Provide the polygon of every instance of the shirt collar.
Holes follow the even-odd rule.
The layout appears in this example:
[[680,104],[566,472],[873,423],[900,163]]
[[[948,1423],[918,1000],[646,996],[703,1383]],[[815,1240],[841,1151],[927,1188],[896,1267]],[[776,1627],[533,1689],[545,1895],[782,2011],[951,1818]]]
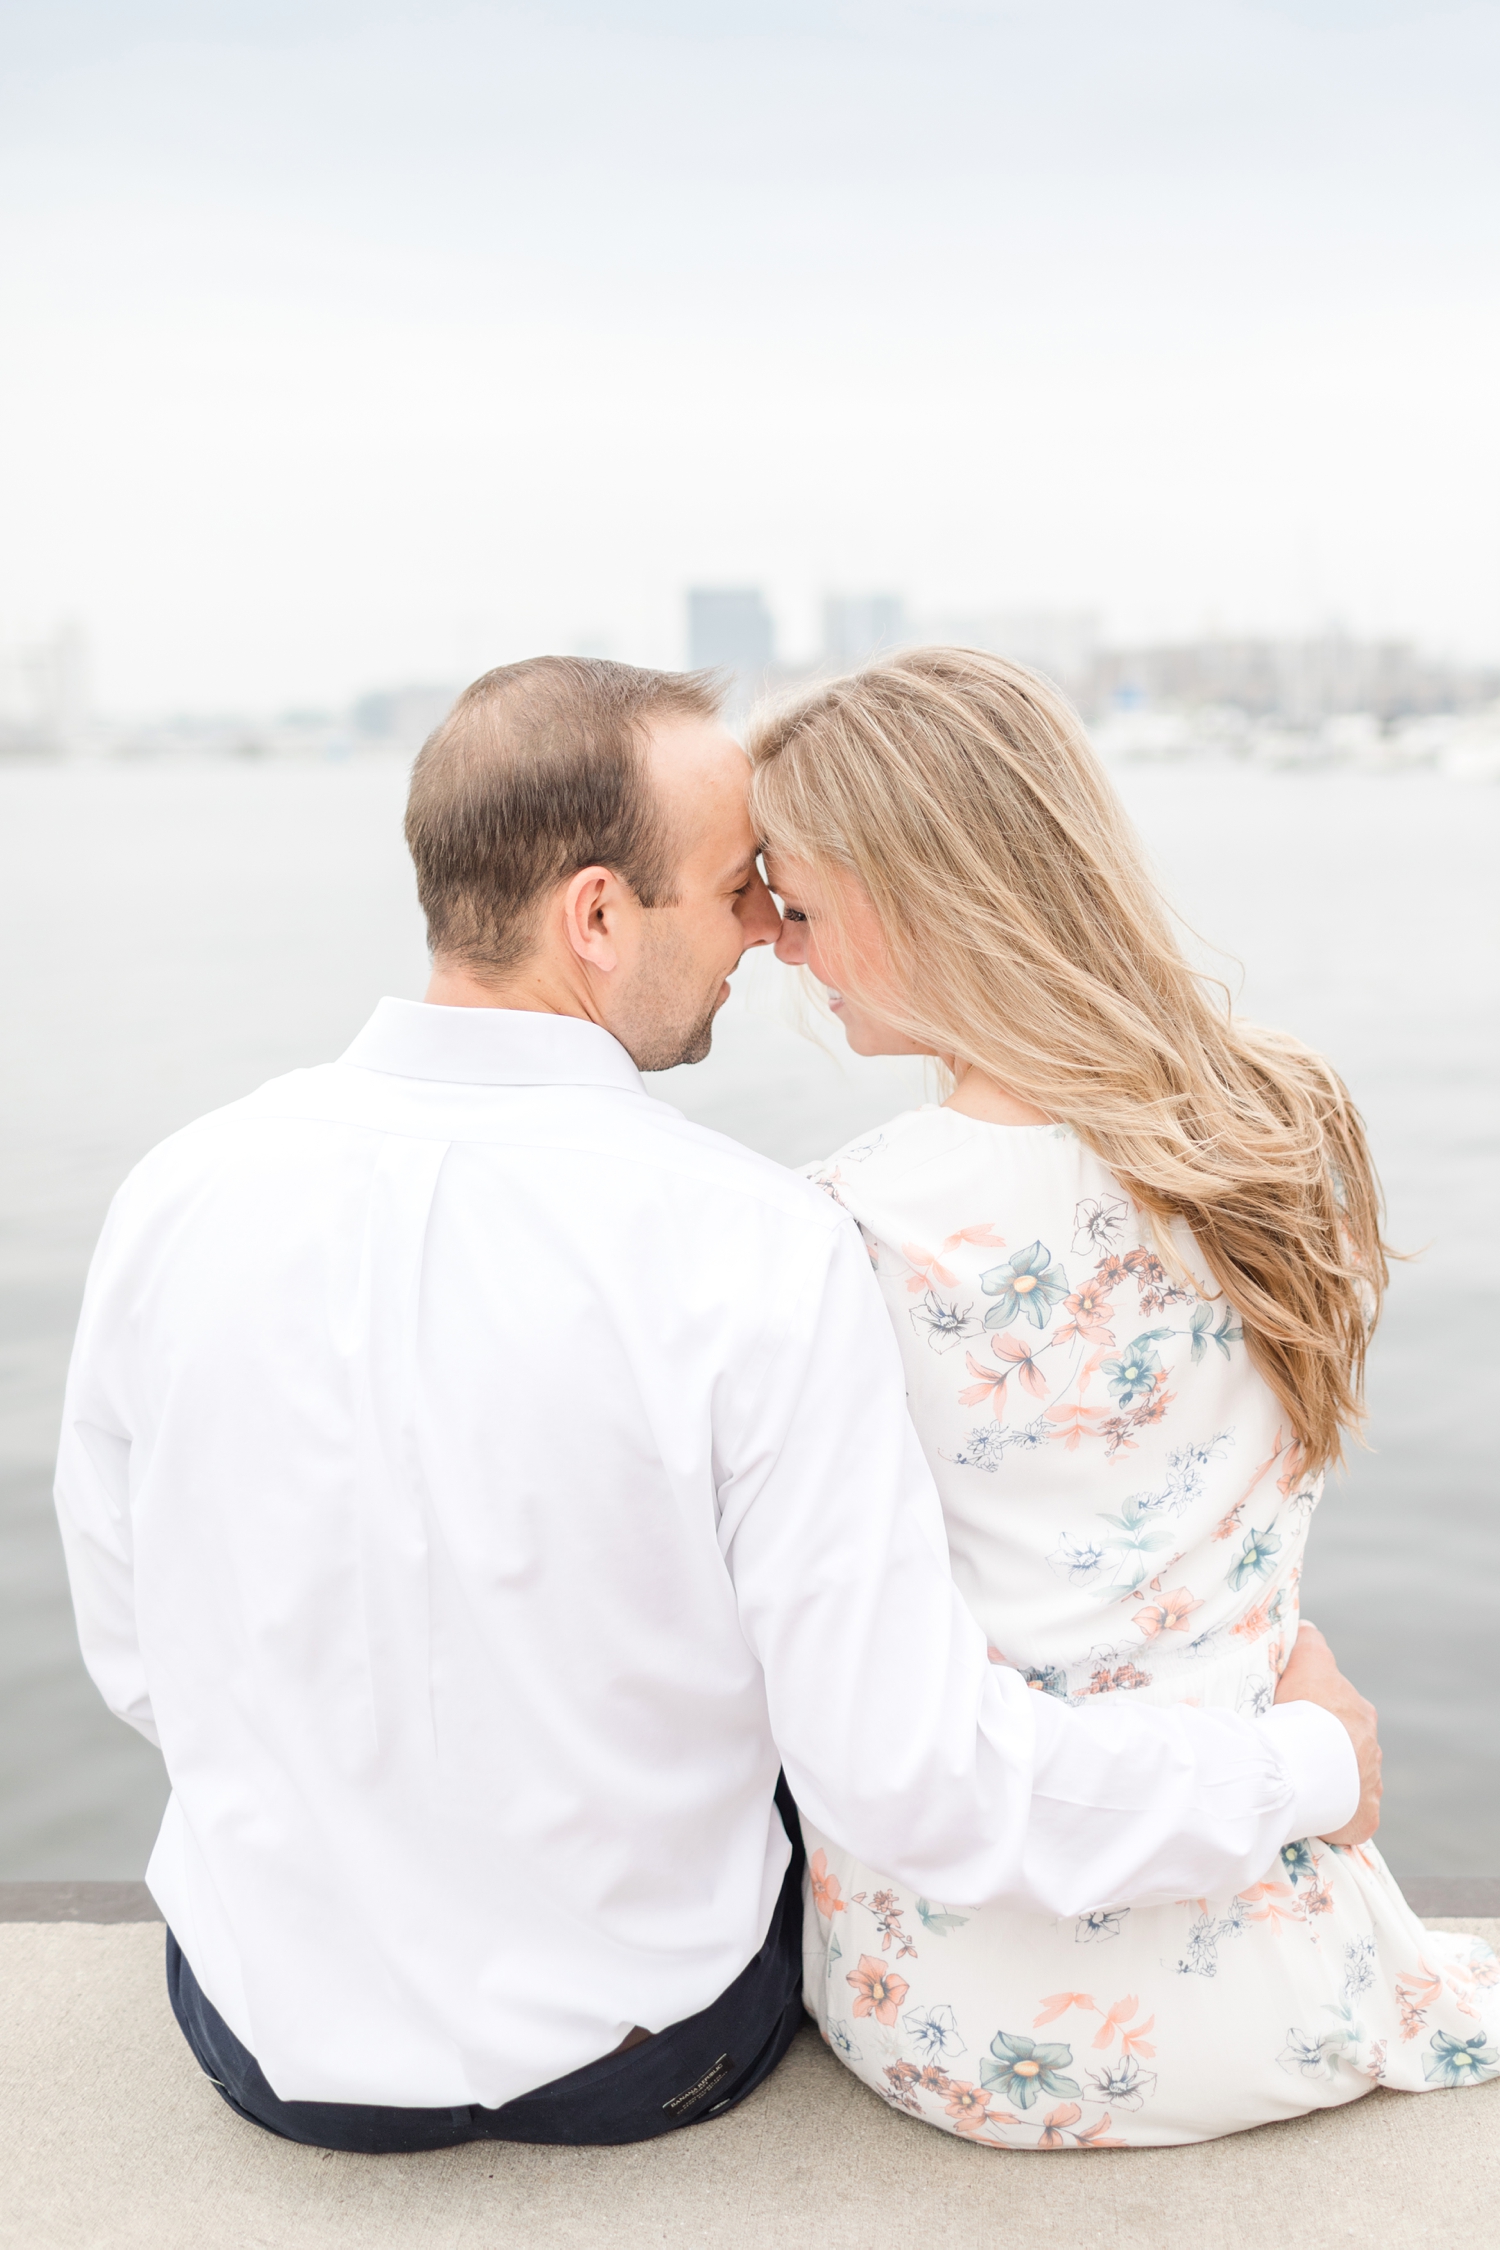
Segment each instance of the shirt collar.
[[395,1076],[454,1084],[607,1086],[645,1093],[642,1079],[629,1055],[609,1031],[582,1019],[555,1014],[482,1007],[452,1007],[385,996],[341,1060],[354,1067]]

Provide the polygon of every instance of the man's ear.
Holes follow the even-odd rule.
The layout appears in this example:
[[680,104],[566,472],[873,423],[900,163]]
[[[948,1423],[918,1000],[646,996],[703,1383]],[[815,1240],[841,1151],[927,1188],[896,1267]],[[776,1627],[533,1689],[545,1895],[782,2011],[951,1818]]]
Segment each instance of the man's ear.
[[631,895],[612,870],[594,865],[577,873],[565,887],[563,895],[563,923],[568,943],[577,957],[598,972],[609,975],[619,964],[618,932],[621,913]]

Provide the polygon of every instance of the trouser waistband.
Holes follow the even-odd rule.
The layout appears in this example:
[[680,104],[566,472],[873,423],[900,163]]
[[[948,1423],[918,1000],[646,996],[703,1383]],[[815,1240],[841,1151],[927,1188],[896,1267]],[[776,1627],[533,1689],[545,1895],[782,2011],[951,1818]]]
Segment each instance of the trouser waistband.
[[171,1930],[167,1934],[167,1988],[176,2019],[199,2064],[237,2114],[279,2135],[308,2145],[368,2153],[407,2153],[484,2139],[567,2145],[615,2145],[649,2139],[720,2113],[744,2099],[779,2062],[802,2020],[802,1879],[804,1856],[797,1815],[783,1776],[775,1794],[793,1852],[764,1943],[756,1956],[718,1999],[696,2015],[498,2107],[414,2108],[279,2100],[253,2057],[206,1998]]

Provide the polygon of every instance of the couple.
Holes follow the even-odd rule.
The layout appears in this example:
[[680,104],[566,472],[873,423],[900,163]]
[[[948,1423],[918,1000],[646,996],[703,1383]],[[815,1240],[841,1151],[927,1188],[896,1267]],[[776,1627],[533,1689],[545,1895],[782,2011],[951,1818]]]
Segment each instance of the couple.
[[[1191,2142],[1393,2086],[1462,2085],[1496,2073],[1494,1961],[1474,1940],[1425,1933],[1369,1845],[1381,1787],[1373,1717],[1296,1609],[1300,1559],[1323,1472],[1352,1426],[1384,1265],[1360,1124],[1333,1072],[1295,1042],[1225,1018],[1181,959],[1119,807],[1070,710],[1035,676],[981,654],[928,649],[821,688],[752,729],[748,767],[706,679],[561,658],[504,667],[471,686],[417,760],[406,823],[435,962],[426,1003],[385,1000],[340,1062],[295,1072],[164,1142],[119,1191],[91,1272],[67,1396],[58,1499],[85,1657],[109,1704],[162,1748],[173,1791],[148,1876],[167,1921],[171,2001],[197,2060],[242,2116],[316,2146],[395,2152],[485,2138],[581,2143],[641,2140],[728,2110],[775,2068],[808,2006],[845,2063],[898,2108],[992,2148]],[[938,1055],[955,1086],[798,1178],[652,1100],[638,1073],[702,1058],[742,951],[763,942],[822,981],[856,1051]]]

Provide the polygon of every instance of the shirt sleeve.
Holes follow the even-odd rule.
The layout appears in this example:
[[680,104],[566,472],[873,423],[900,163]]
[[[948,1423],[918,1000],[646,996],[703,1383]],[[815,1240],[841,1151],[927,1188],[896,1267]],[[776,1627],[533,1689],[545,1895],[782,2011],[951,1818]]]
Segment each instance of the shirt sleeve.
[[107,1223],[91,1268],[68,1377],[55,1488],[55,1499],[84,1663],[109,1708],[159,1748],[135,1619],[133,1535],[130,1507],[131,1432],[120,1394],[120,1363],[126,1315],[111,1280],[116,1227]]
[[1225,1893],[1262,1877],[1285,1841],[1350,1818],[1359,1795],[1355,1754],[1339,1721],[1298,1704],[1258,1722],[1229,1712],[1141,1706],[1124,1697],[1100,1698],[1081,1711],[1028,1688],[1016,1671],[989,1663],[984,1636],[953,1586],[939,1499],[907,1411],[899,1350],[855,1227],[837,1225],[803,1286],[763,1380],[741,1401],[720,1494],[722,1543],[732,1572],[743,1629],[764,1670],[773,1733],[797,1800],[817,1827],[869,1864],[950,1904],[1001,1901],[1051,1915]]

